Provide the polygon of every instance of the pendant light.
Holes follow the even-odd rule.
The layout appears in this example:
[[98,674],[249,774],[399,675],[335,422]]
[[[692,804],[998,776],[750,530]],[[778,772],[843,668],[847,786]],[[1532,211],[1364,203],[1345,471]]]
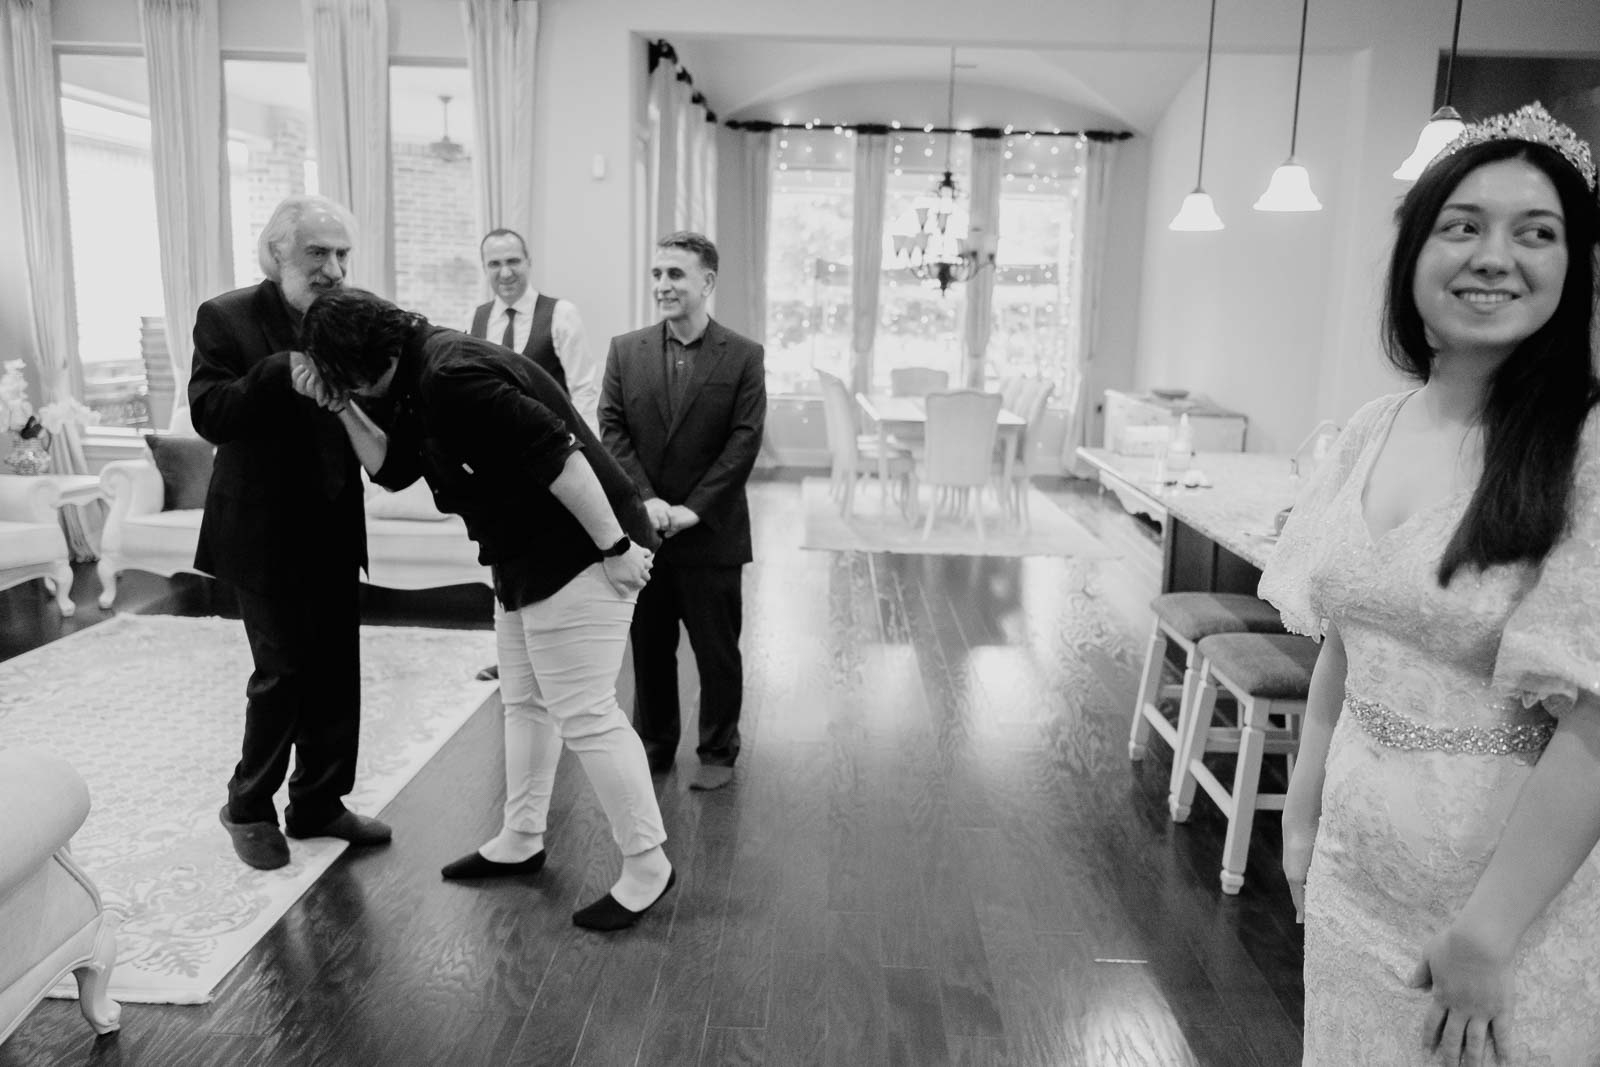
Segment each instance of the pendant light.
[[1322,210],[1322,204],[1311,190],[1308,172],[1296,159],[1298,112],[1301,92],[1309,0],[1303,0],[1302,20],[1291,136],[1291,147],[1287,160],[1274,171],[1268,187],[1253,205],[1254,210],[1276,212],[1313,212]]
[[1212,0],[1208,37],[1197,172],[1197,182],[1194,190],[1186,195],[1178,212],[1169,225],[1171,231],[1213,231],[1223,229],[1223,224],[1216,212],[1211,198],[1203,189],[1202,179],[1214,35],[1216,0]]
[[1445,79],[1444,103],[1432,116],[1420,133],[1415,148],[1393,174],[1393,178],[1410,181],[1415,180],[1438,153],[1465,128],[1460,114],[1450,105],[1454,62],[1456,57],[1462,9],[1462,0],[1457,0],[1454,26]]

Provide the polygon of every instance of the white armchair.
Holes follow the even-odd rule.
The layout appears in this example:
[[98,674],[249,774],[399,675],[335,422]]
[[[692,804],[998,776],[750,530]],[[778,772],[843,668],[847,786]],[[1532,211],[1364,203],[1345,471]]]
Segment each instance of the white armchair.
[[193,566],[202,509],[162,510],[164,491],[161,475],[150,459],[112,461],[101,470],[102,495],[111,502],[102,535],[101,550],[97,568],[101,588],[99,607],[110,610],[115,597],[117,576],[124,569],[138,569],[168,577],[181,572],[198,573]]
[[110,971],[116,958],[115,919],[104,911],[96,886],[70,856],[67,845],[90,811],[90,798],[84,781],[69,764],[41,750],[0,750],[0,1044],[54,985],[70,973],[77,978],[81,1011],[95,1032],[103,1034],[119,1028],[120,1007],[107,995]]
[[68,546],[58,515],[60,488],[49,478],[0,474],[0,590],[40,577],[54,596],[62,616],[71,616],[75,609],[71,596],[73,577]]

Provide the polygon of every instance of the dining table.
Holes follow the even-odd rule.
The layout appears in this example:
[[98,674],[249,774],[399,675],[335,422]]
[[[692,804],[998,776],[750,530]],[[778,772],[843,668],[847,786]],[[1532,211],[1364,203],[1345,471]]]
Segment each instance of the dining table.
[[[891,453],[891,438],[925,440],[927,419],[925,396],[900,396],[857,392],[856,402],[868,421],[875,427],[879,440],[878,460],[881,492],[887,494],[889,457]],[[1007,445],[1002,451],[1004,480],[1009,484],[1014,464],[1019,460],[1018,445],[1027,426],[1027,420],[1002,406],[997,417],[997,438]]]
[[1234,452],[1196,452],[1189,467],[1204,477],[1203,484],[1191,487],[1179,480],[1168,482],[1164,466],[1157,458],[1128,456],[1102,448],[1078,447],[1075,455],[1098,473],[1102,486],[1115,492],[1127,510],[1145,514],[1162,527],[1162,592],[1195,591],[1256,593],[1261,573],[1271,560],[1277,543],[1279,514],[1293,505],[1304,480],[1295,474],[1290,455]]

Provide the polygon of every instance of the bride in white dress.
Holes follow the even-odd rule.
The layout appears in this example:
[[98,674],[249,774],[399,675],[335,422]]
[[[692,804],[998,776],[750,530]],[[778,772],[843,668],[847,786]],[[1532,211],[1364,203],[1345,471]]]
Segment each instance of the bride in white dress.
[[1391,360],[1421,387],[1367,403],[1354,417],[1296,506],[1260,588],[1292,629],[1324,638],[1284,815],[1284,868],[1305,918],[1305,1065],[1600,1065],[1600,663],[1600,387],[1594,372],[1596,196],[1589,148],[1536,105],[1472,127],[1433,162],[1402,202],[1388,288],[1386,341]]

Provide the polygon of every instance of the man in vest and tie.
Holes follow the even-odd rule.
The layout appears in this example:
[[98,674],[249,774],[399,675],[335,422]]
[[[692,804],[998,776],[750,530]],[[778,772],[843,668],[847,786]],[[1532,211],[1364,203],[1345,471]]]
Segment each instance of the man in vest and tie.
[[588,351],[578,310],[573,303],[538,292],[529,286],[529,256],[525,241],[517,232],[499,227],[490,231],[480,243],[481,261],[496,298],[476,307],[467,332],[478,338],[492,340],[529,357],[567,390],[575,408],[592,429],[598,430],[598,367]]

